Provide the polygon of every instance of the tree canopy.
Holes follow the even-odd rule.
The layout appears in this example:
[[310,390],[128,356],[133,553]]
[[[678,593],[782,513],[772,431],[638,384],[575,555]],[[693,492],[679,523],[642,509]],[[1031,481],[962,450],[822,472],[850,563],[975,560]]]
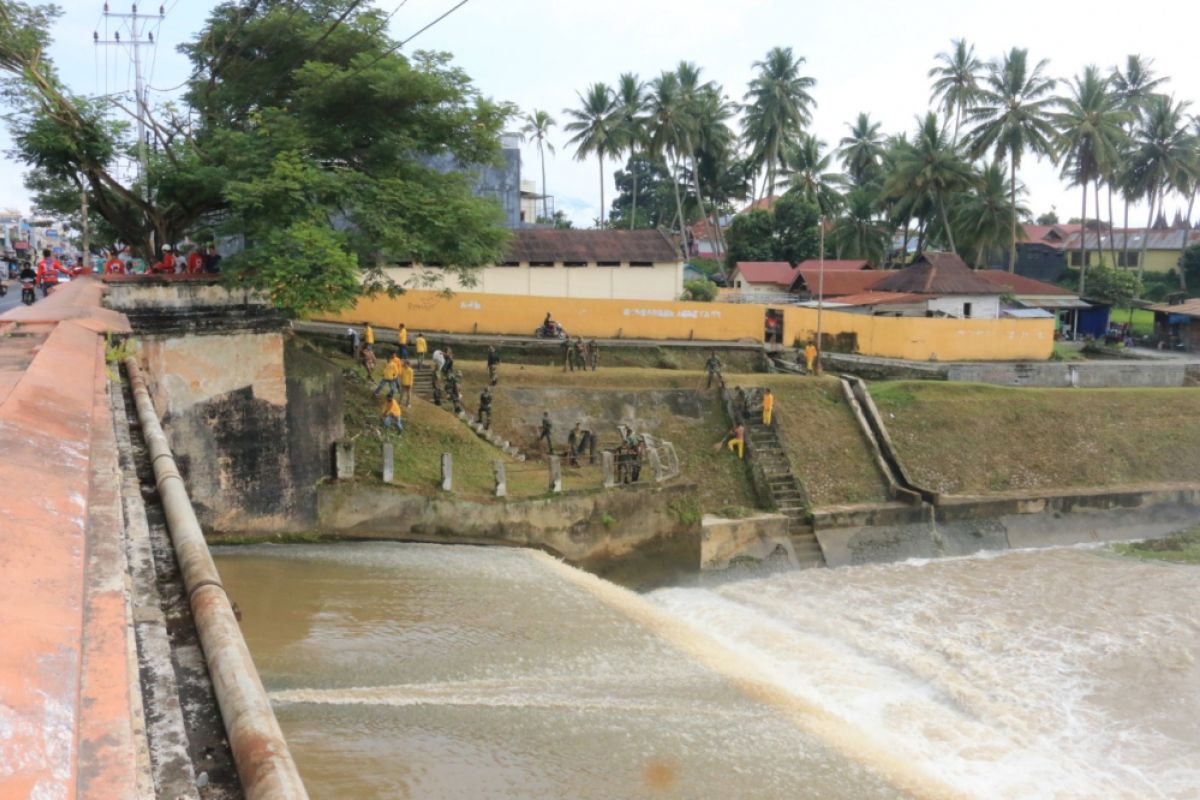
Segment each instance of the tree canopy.
[[47,56],[49,31],[59,10],[52,6],[5,2],[0,7],[0,67],[11,76],[4,88],[17,157],[32,168],[33,182],[65,183],[88,192],[90,203],[115,239],[148,257],[162,245],[214,236],[239,237],[245,248],[222,264],[234,281],[267,291],[279,306],[294,313],[348,307],[362,291],[398,290],[381,268],[398,260],[450,265],[469,283],[475,267],[497,260],[507,240],[497,204],[471,195],[468,173],[433,169],[432,159],[449,155],[457,165],[484,165],[499,159],[499,134],[515,109],[482,96],[446,53],[406,53],[386,33],[386,15],[361,0],[264,0],[218,4],[195,39],[180,48],[193,67],[180,107],[168,104],[149,109],[147,166],[139,181],[119,180],[119,166],[139,154],[128,120],[114,121],[101,102],[75,95],[59,80]]

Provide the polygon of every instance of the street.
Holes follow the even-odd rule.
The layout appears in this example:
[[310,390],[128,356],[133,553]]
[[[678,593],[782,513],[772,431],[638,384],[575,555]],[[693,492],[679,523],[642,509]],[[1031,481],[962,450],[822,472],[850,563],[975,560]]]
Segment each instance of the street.
[[7,283],[9,291],[4,297],[0,297],[0,315],[12,308],[20,305],[20,281],[10,280]]

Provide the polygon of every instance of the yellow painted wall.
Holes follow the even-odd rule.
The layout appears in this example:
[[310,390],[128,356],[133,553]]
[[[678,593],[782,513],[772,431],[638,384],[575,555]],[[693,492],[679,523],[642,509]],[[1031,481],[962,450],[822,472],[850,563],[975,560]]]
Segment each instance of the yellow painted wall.
[[[1144,271],[1148,272],[1165,273],[1172,269],[1178,269],[1180,252],[1176,249],[1168,250],[1147,250],[1145,260]],[[1101,263],[1110,264],[1111,256],[1107,248],[1101,253],[1089,250],[1088,255],[1089,266],[1096,266]],[[1136,249],[1130,250],[1131,254],[1140,252]],[[1118,250],[1117,258],[1120,258],[1120,250]],[[1080,257],[1076,251],[1075,258]]]
[[[686,339],[722,341],[744,340],[762,342],[766,306],[755,304],[699,303],[563,298],[537,298],[464,292],[451,295],[425,291],[411,291],[392,299],[385,295],[361,299],[353,311],[321,318],[355,325],[369,321],[379,327],[396,328],[403,321],[411,331],[531,335],[549,311],[571,335],[601,338]],[[1043,360],[1049,358],[1053,345],[1054,320],[912,318],[878,317],[825,310],[821,327],[826,334],[854,334],[859,354],[915,360]],[[784,344],[812,338],[816,327],[816,310],[805,308],[785,308],[784,313]]]

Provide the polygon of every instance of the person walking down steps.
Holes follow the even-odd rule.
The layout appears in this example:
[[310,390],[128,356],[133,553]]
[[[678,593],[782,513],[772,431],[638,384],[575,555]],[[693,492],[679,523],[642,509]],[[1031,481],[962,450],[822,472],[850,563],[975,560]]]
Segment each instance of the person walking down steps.
[[765,388],[762,400],[762,424],[767,427],[771,426],[775,398],[770,388]]
[[553,425],[549,415],[548,411],[544,411],[540,427],[540,432],[538,440],[538,445],[544,439],[547,443],[548,453],[553,454],[552,435]]
[[711,388],[715,379],[719,385],[722,365],[720,359],[715,350],[710,353],[705,363],[705,367],[707,375],[706,389]]

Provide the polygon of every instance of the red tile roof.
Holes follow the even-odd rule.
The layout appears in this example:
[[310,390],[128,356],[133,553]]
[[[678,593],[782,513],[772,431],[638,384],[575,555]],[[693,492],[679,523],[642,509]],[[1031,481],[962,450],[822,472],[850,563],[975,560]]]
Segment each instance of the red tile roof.
[[822,282],[819,269],[799,267],[790,287],[791,292],[816,295],[819,287],[823,292],[823,296],[830,297],[860,293],[872,288],[879,281],[889,275],[896,274],[892,272],[869,270],[826,270]]
[[[847,260],[825,259],[823,268],[827,271],[867,270],[872,269],[871,263],[866,260]],[[802,269],[811,269],[816,270],[820,268],[821,262],[817,259],[811,259],[801,262],[798,266]]]
[[981,278],[954,253],[940,252],[926,252],[907,268],[887,274],[872,287],[876,290],[931,295],[1002,295],[1005,290]]
[[976,276],[1015,295],[1042,295],[1075,296],[1075,293],[1063,287],[1047,283],[998,269],[984,269],[975,271]]
[[656,262],[676,262],[680,260],[678,250],[666,236],[657,230],[575,230],[553,229],[522,229],[515,231],[504,260],[511,262]]
[[792,285],[797,268],[786,262],[736,262],[735,271],[740,274],[745,281],[754,284],[775,284],[786,290]]
[[761,198],[744,207],[739,213],[745,213],[752,210],[769,210],[779,200],[779,196],[772,196],[768,198]]

